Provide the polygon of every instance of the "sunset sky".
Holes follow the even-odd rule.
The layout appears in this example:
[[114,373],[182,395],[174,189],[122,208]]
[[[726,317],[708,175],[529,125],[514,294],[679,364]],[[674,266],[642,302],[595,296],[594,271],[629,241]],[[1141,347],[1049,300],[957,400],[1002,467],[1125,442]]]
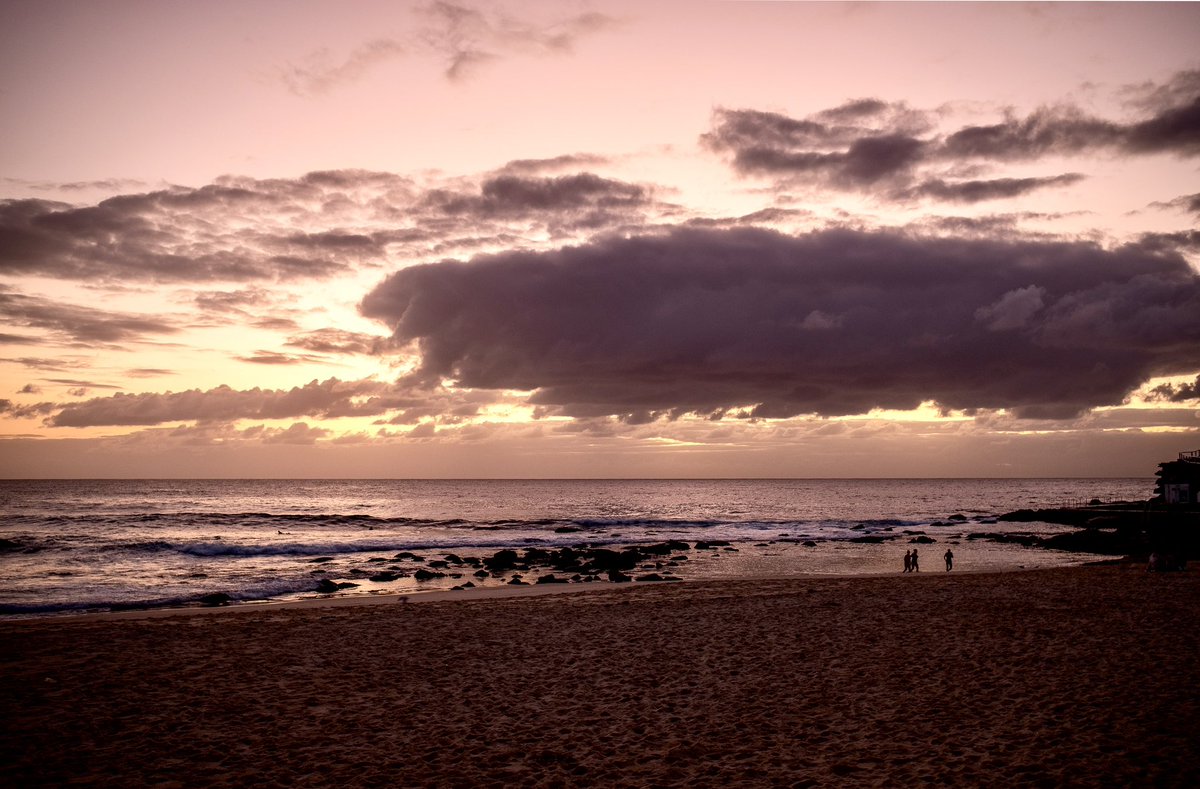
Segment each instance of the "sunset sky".
[[712,2],[57,2],[0,4],[0,455],[0,477],[702,477],[1150,476],[1158,462],[1200,443],[1200,5]]

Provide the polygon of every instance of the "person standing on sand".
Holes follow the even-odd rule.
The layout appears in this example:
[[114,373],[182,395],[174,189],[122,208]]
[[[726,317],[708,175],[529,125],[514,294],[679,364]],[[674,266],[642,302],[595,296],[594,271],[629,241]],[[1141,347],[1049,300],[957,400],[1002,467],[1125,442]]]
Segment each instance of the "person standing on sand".
[[912,564],[911,551],[906,551],[904,558],[904,568],[903,572],[907,573],[911,572],[912,568]]
[[953,566],[953,560],[954,556],[951,549],[948,548],[944,555],[945,563],[946,567],[946,571],[951,571]]
[[913,572],[919,572],[918,554],[918,550],[914,548],[912,551],[911,556],[910,564]]

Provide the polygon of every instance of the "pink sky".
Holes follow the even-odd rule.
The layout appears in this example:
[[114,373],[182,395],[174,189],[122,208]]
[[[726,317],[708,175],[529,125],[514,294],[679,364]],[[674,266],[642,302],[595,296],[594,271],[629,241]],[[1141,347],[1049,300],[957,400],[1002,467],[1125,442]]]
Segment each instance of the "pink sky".
[[875,4],[716,2],[336,3],[29,2],[0,6],[0,476],[578,477],[1150,475],[1158,461],[1200,446],[1200,285],[1196,220],[1200,213],[1200,6],[1193,4]]

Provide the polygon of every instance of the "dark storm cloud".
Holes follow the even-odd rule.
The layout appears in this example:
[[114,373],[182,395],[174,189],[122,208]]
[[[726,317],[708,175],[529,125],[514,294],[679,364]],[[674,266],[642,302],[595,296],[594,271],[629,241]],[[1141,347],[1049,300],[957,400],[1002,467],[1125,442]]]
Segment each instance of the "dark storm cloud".
[[1177,384],[1166,383],[1153,388],[1151,392],[1151,399],[1175,402],[1184,402],[1200,399],[1200,376],[1197,376],[1196,381]]
[[176,333],[178,328],[163,318],[101,310],[57,302],[39,297],[0,291],[0,314],[8,324],[45,330],[81,345],[105,345],[119,342],[138,341],[148,336]]
[[475,389],[535,390],[531,402],[575,416],[619,415],[632,420],[691,412],[716,416],[747,405],[755,416],[860,414],[876,407],[907,409],[929,399],[947,408],[1009,408],[1024,416],[1054,417],[1120,401],[1152,375],[1200,369],[1200,280],[1180,256],[1131,246],[1108,251],[1092,244],[1014,240],[924,238],[889,232],[825,231],[794,237],[751,228],[724,231],[689,229],[658,236],[606,239],[589,245],[542,253],[513,253],[410,267],[393,274],[362,300],[361,312],[392,327],[397,343],[418,342],[422,360],[412,379],[433,382],[448,378]]
[[847,189],[862,189],[886,184],[896,187],[891,196],[922,196],[959,202],[1015,196],[1051,183],[1067,184],[1069,176],[1035,179],[1003,179],[948,184],[936,169],[953,163],[1034,161],[1049,156],[1073,156],[1108,150],[1124,155],[1166,153],[1182,156],[1200,155],[1200,72],[1182,72],[1140,105],[1144,116],[1127,122],[1097,117],[1071,105],[1045,106],[1023,117],[1011,112],[999,123],[961,127],[943,135],[934,132],[934,115],[874,99],[861,99],[799,119],[776,113],[745,109],[721,109],[715,112],[712,129],[701,139],[710,149],[731,155],[732,166],[739,172]]
[[910,189],[903,192],[903,197],[928,197],[948,202],[965,203],[973,203],[1019,196],[1044,188],[1074,184],[1086,178],[1080,173],[1067,173],[1060,176],[1036,178],[1001,178],[985,180],[949,181],[938,178],[925,181]]

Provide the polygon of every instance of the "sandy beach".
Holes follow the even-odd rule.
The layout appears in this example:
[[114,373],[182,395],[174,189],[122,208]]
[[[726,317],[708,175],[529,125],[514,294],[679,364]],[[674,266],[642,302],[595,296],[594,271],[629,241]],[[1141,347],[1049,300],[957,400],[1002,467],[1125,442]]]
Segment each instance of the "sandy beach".
[[144,617],[82,617],[1,624],[0,715],[3,719],[3,785],[196,786],[774,786],[943,784],[1012,786],[1113,785],[1196,786],[1200,774],[1200,573],[1148,574],[1141,565],[1108,566],[1009,573],[686,583],[512,598],[357,605],[260,606]]

